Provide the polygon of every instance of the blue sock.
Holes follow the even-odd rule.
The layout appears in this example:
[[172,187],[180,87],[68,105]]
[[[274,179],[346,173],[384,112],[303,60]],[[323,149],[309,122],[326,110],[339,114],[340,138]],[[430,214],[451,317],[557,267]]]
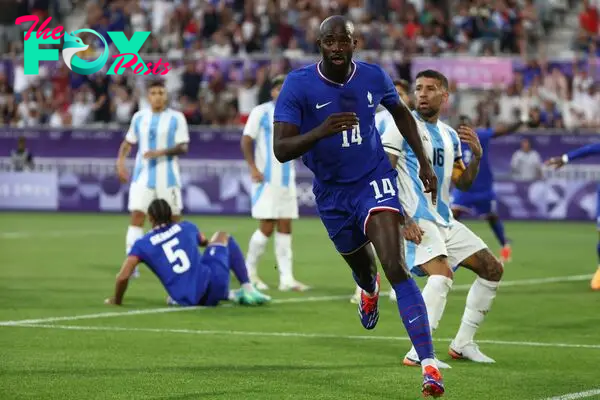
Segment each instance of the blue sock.
[[230,237],[228,242],[229,258],[229,266],[240,283],[241,284],[249,283],[248,271],[246,266],[244,256],[238,244],[233,237]]
[[503,247],[507,244],[504,231],[504,227],[502,221],[498,218],[494,218],[496,219],[491,219],[490,218],[489,223],[497,239]]
[[361,281],[355,273],[353,272],[352,274],[355,281],[359,287],[360,287],[368,293],[374,293],[376,289],[376,276],[371,277],[367,278],[370,280]]
[[600,240],[597,245],[597,251],[599,263],[600,265]]
[[427,359],[434,359],[434,350],[432,342],[431,332],[427,314],[427,310],[421,293],[413,278],[393,285],[392,286],[396,294],[397,304],[401,318],[413,345],[421,361]]

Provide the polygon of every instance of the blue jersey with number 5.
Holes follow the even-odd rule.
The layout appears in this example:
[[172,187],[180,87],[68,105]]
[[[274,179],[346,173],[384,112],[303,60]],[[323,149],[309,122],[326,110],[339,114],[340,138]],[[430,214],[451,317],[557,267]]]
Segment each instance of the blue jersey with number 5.
[[273,121],[289,123],[298,126],[301,134],[306,134],[323,123],[331,114],[343,112],[354,112],[358,117],[360,125],[318,141],[312,149],[303,156],[304,163],[314,173],[317,183],[328,186],[354,183],[368,178],[383,163],[389,163],[382,147],[380,136],[375,126],[375,112],[380,103],[387,107],[398,104],[400,100],[390,77],[382,68],[376,65],[362,62],[353,62],[351,74],[344,84],[335,83],[326,78],[321,72],[319,64],[315,64],[290,72],[277,99]]
[[137,257],[151,269],[161,282],[172,299],[181,305],[197,305],[206,292],[210,276],[210,268],[202,263],[202,256],[198,247],[200,243],[200,232],[195,225],[186,221],[179,223],[156,228],[146,234],[135,243],[129,254]]

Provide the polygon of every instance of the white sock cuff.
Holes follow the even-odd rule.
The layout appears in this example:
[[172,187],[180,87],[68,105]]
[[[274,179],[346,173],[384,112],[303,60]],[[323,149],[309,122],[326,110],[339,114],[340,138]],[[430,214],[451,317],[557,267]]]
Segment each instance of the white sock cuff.
[[476,277],[476,282],[490,289],[495,290],[499,287],[500,283],[500,281],[491,281],[484,279],[480,277]]
[[142,227],[130,225],[128,228],[128,231],[136,235],[142,236],[144,235],[144,231]]
[[451,289],[453,284],[453,280],[443,275],[431,275],[428,279],[427,284],[441,291],[443,291],[442,290],[447,292]]
[[251,240],[254,240],[257,241],[260,245],[268,243],[269,237],[265,236],[260,229],[257,229],[253,234]]
[[283,233],[279,232],[275,232],[275,240],[282,243],[286,244],[291,243],[291,234]]

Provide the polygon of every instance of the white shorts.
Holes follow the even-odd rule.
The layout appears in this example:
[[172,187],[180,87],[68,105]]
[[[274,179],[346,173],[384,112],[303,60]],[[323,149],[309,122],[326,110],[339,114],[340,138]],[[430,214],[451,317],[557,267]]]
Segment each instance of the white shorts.
[[129,190],[128,208],[130,212],[135,211],[140,211],[146,214],[150,203],[155,199],[163,199],[168,202],[172,210],[172,215],[181,215],[182,207],[183,209],[181,188],[176,186],[171,187],[161,186],[157,186],[155,189],[149,188],[145,185],[136,183],[132,183]]
[[407,265],[413,274],[420,276],[426,275],[420,268],[421,265],[439,256],[447,256],[449,264],[453,268],[457,266],[463,261],[475,253],[488,247],[483,241],[462,223],[454,220],[450,227],[444,227],[428,220],[420,219],[417,222],[424,232],[421,243],[418,245],[412,242],[406,241],[406,257]]
[[258,220],[275,219],[297,219],[299,214],[296,190],[295,186],[287,187],[283,187],[262,182],[264,183],[254,184],[252,188],[252,208],[251,213],[253,218]]

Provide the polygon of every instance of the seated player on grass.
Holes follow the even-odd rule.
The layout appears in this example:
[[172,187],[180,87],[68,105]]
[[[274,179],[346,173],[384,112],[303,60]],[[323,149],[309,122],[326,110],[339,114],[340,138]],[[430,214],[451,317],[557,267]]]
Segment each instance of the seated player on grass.
[[[228,299],[243,305],[260,305],[271,301],[270,297],[261,293],[250,284],[243,254],[235,239],[225,232],[216,232],[209,242],[194,224],[186,221],[176,223],[172,222],[172,212],[168,203],[162,199],[155,199],[150,205],[147,213],[153,229],[135,242],[123,264],[116,280],[114,296],[105,300],[105,304],[121,305],[130,277],[139,263],[145,263],[159,279],[169,295],[166,302],[171,305],[190,306],[215,306],[220,302]],[[229,292],[230,270],[233,271],[241,285],[240,290]],[[199,251],[198,246],[206,246],[204,254]]]

